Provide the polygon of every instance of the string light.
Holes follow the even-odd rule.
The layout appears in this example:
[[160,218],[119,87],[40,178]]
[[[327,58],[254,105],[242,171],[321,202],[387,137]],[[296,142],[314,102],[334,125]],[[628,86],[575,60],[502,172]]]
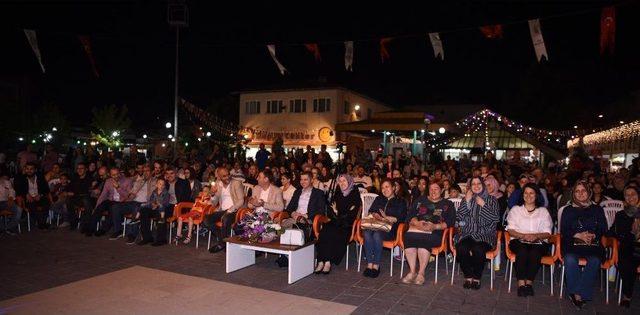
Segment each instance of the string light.
[[[621,141],[635,137],[640,137],[640,120],[639,120],[617,127],[587,135],[581,138],[584,145],[596,145],[606,143],[611,143]],[[567,146],[571,148],[580,144],[580,138],[576,138],[567,142]]]

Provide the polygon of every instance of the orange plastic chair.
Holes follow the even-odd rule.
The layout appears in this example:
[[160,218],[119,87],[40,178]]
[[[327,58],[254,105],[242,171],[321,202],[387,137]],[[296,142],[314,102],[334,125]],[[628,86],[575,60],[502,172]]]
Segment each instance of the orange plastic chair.
[[[404,223],[399,223],[395,239],[388,241],[383,241],[383,248],[386,248],[392,250],[402,242],[404,233],[405,233],[409,226]],[[362,250],[364,242],[364,238],[361,227],[361,221],[359,220],[357,221],[355,237],[356,236],[355,241],[360,244],[359,252],[358,257],[358,267],[357,271],[360,272],[361,258],[362,254]],[[391,253],[390,258],[390,275],[393,276],[393,253]]]
[[[555,234],[548,237],[548,242],[554,246],[554,248],[551,254],[546,256],[541,257],[541,263],[543,266],[550,266],[551,276],[551,296],[553,296],[553,287],[554,279],[553,281],[555,264],[558,258],[558,254],[560,246],[560,234]],[[516,259],[516,254],[510,250],[509,245],[511,238],[510,233],[505,231],[504,233],[505,247],[505,254],[510,263],[507,265],[508,277],[508,292],[511,293],[511,286],[513,269],[513,265]],[[543,270],[543,285],[544,283],[544,268]],[[505,279],[507,279],[507,272],[505,272]]]
[[280,224],[282,221],[282,220],[286,219],[290,217],[289,213],[285,211],[276,211],[273,218],[276,223]]
[[[503,231],[497,231],[497,240],[495,248],[493,250],[486,252],[486,259],[491,261],[490,269],[491,277],[490,285],[490,289],[493,290],[493,286],[495,275],[495,271],[492,263],[495,258],[500,254],[500,249],[503,235]],[[449,245],[454,258],[453,261],[452,270],[451,285],[453,285],[454,278],[455,274],[455,264],[457,257],[457,252],[453,242],[453,237],[455,233],[455,230],[451,230],[453,231],[449,233]]]
[[323,224],[328,222],[330,221],[328,217],[324,215],[320,214],[318,214],[314,217],[313,224],[313,232],[315,236],[315,239],[318,240],[319,238],[319,234]]
[[167,225],[168,223],[169,235],[169,240],[172,240],[172,232],[173,222],[176,222],[178,218],[183,212],[184,210],[188,210],[194,206],[194,202],[180,202],[174,206],[174,210],[172,216],[165,219]]
[[[619,244],[617,239],[613,237],[602,236],[601,241],[602,246],[609,250],[608,253],[608,258],[604,260],[601,264],[601,271],[606,272],[617,263],[618,259],[618,252]],[[563,294],[564,285],[564,281],[565,267],[563,258],[559,252],[558,258],[562,264],[562,266],[560,292],[559,298],[562,298]],[[606,304],[610,303],[609,302],[609,283],[608,279],[605,279],[606,285]],[[583,258],[579,258],[578,265],[582,267],[586,266],[587,260]],[[602,289],[602,282],[601,284],[601,291]],[[601,277],[602,280],[602,274]]]

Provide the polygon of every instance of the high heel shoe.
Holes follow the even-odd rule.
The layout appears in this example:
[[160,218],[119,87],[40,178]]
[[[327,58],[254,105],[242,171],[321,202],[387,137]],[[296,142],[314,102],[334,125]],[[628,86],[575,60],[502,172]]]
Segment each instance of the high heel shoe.
[[331,272],[331,264],[327,262],[324,265],[323,269],[322,270],[322,274],[327,275]]
[[314,274],[318,274],[322,273],[324,266],[324,262],[318,262],[318,263],[314,272]]

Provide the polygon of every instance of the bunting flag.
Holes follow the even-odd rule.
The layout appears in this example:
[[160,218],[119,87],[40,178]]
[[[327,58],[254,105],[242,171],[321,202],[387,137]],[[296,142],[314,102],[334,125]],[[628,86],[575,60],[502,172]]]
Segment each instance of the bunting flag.
[[318,44],[316,43],[310,43],[308,44],[304,44],[307,50],[313,54],[316,61],[317,62],[319,63],[321,61],[321,57]]
[[502,25],[498,24],[496,25],[492,25],[484,26],[480,27],[480,30],[485,37],[485,38],[490,39],[501,39],[503,36],[503,30]]
[[602,8],[600,29],[601,33],[600,36],[600,54],[604,54],[605,50],[608,50],[609,54],[613,54],[615,45],[616,16],[616,11],[614,6]]
[[383,38],[381,39],[380,40],[380,54],[382,62],[383,63],[391,57],[387,48],[387,45],[390,41],[391,43],[392,38]]
[[353,59],[354,45],[353,41],[346,41],[344,42],[345,48],[345,57],[344,55],[345,67],[346,71],[354,72],[353,71]]
[[548,56],[547,52],[541,31],[541,28],[539,19],[535,19],[533,20],[529,20],[528,22],[531,36],[537,60],[541,62],[543,57],[548,61]]
[[78,36],[79,39],[86,53],[92,67],[92,69],[96,77],[100,77],[93,57],[90,39],[88,36]]
[[45,73],[45,68],[42,61],[41,54],[39,49],[35,30],[32,30],[24,29],[24,32],[31,47],[39,63],[43,73]]
[[280,63],[276,57],[276,52],[275,45],[267,45],[268,50],[274,62],[277,66],[281,74],[282,75],[283,75],[287,72],[288,72],[286,68]]
[[429,36],[431,44],[433,48],[435,58],[439,58],[444,61],[444,52],[442,42],[440,38],[439,33],[435,32],[433,33],[429,33]]

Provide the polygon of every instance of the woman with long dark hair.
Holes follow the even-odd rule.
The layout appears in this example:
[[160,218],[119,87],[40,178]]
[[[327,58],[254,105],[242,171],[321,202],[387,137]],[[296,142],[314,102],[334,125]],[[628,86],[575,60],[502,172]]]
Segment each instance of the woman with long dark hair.
[[517,204],[509,212],[508,219],[509,224],[505,228],[512,238],[507,246],[516,255],[515,264],[516,277],[518,282],[518,296],[526,297],[534,295],[533,286],[533,282],[540,267],[541,258],[548,250],[547,238],[551,235],[553,224],[550,214],[541,201],[539,188],[534,183],[527,183],[523,188],[523,192]]
[[486,253],[496,246],[497,240],[496,228],[499,218],[499,208],[497,200],[492,196],[489,195],[481,177],[475,176],[469,180],[466,194],[461,203],[456,213],[457,219],[459,223],[459,233],[456,234],[455,239],[457,254],[459,258],[460,266],[464,274],[465,280],[463,287],[466,289],[480,289],[480,281],[485,264]]

